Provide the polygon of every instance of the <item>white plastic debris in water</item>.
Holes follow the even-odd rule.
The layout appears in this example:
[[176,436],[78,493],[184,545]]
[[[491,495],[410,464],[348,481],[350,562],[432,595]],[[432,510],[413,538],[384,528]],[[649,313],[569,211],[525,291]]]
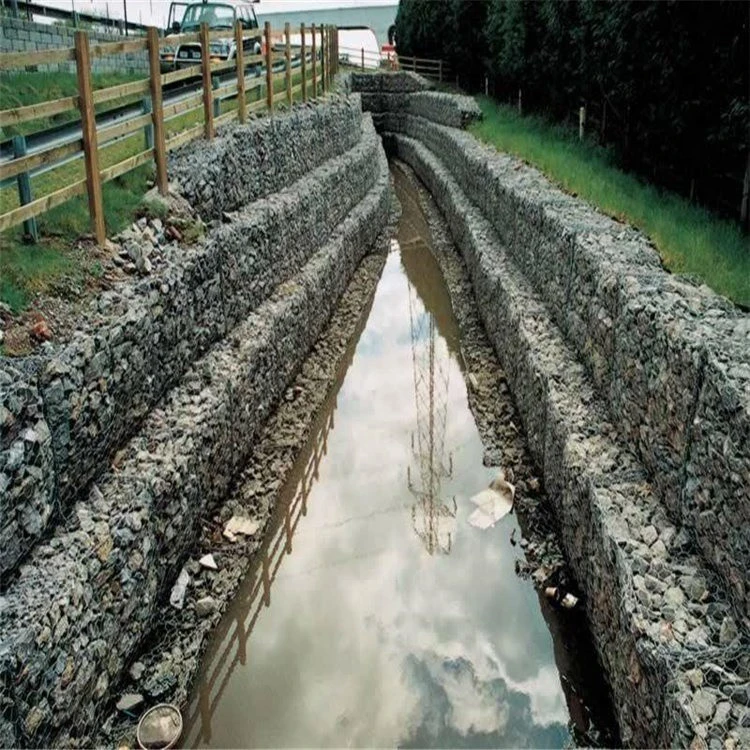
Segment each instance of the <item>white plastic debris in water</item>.
[[187,587],[190,581],[190,577],[186,569],[184,567],[180,573],[170,595],[170,604],[177,609],[182,609],[186,593]]
[[578,603],[579,599],[571,593],[563,591],[557,587],[549,587],[545,589],[545,595],[549,598],[558,603],[563,607],[567,609],[573,609]]
[[239,516],[233,516],[227,523],[222,534],[230,541],[235,543],[238,535],[252,536],[257,533],[260,527],[260,523],[247,517]]
[[471,498],[471,502],[478,506],[468,519],[469,523],[476,528],[483,529],[491,528],[512,510],[515,494],[515,486],[506,480],[504,471],[500,471],[488,488],[478,493]]
[[199,563],[202,567],[207,569],[214,570],[218,570],[218,567],[213,555],[209,553],[200,558]]

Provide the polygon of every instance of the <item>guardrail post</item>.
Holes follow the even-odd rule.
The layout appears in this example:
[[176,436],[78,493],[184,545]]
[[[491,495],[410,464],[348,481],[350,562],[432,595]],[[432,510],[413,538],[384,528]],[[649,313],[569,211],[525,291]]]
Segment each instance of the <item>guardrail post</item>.
[[91,222],[91,228],[99,245],[103,245],[106,239],[106,233],[101,182],[98,159],[98,147],[92,91],[89,41],[87,33],[83,31],[77,31],[75,35],[75,49],[78,89],[79,106],[84,153],[89,211]]
[[284,28],[285,44],[285,79],[287,102],[290,110],[293,102],[292,83],[291,54],[290,37],[290,25],[287,21]]
[[318,93],[317,66],[316,32],[316,28],[315,24],[312,24],[311,32],[312,36],[311,49],[312,75],[312,79],[313,99],[317,99]]
[[209,37],[209,29],[207,23],[202,23],[200,29],[201,59],[203,96],[204,120],[204,137],[209,140],[212,140],[214,136],[214,126],[213,119],[214,115],[213,102],[213,88],[211,72],[210,50]]
[[302,93],[302,98],[303,102],[307,103],[307,91],[306,68],[306,56],[307,52],[306,47],[305,26],[303,22],[300,26],[301,44],[301,71]]
[[273,114],[273,97],[274,93],[273,88],[273,55],[271,33],[271,23],[266,20],[264,29],[266,49],[266,103],[269,113]]
[[[24,172],[17,175],[17,180],[19,200],[19,205],[26,205],[33,200],[29,172]],[[27,155],[27,151],[26,138],[22,135],[14,136],[12,141],[14,158],[19,158]],[[23,226],[25,234],[31,237],[34,242],[38,242],[39,238],[38,227],[36,217],[32,217],[24,221]]]
[[159,38],[157,28],[149,27],[147,34],[151,96],[150,101],[152,115],[151,144],[147,144],[147,148],[154,147],[154,156],[156,168],[156,184],[161,195],[168,195],[168,182],[166,162],[166,147],[164,121],[161,75],[159,57]]
[[240,123],[246,122],[246,104],[245,81],[244,46],[242,23],[237,21],[235,28],[236,64],[237,88],[238,118]]
[[213,92],[217,91],[219,88],[219,82],[218,77],[212,75],[211,82],[212,93],[213,111],[214,117],[217,118],[221,115],[221,100],[217,97],[215,97]]
[[[144,126],[144,147],[146,150],[154,148],[154,128],[153,122]],[[150,96],[147,96],[142,99],[142,114],[153,114],[152,100]]]
[[442,84],[443,78],[443,63],[442,59],[440,60],[439,61],[439,82],[441,82]]

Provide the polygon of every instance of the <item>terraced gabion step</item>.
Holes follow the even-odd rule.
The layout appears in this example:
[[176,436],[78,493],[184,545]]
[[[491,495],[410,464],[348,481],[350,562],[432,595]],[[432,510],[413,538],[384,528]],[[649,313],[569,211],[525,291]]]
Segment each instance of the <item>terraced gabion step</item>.
[[249,203],[277,192],[308,174],[322,164],[355,147],[360,139],[362,112],[359,97],[332,94],[325,101],[294,105],[292,112],[251,120],[250,126],[235,124],[221,129],[222,136],[209,143],[201,142],[200,147],[182,149],[170,155],[169,173],[180,185],[182,193],[205,219],[220,219],[224,212],[237,210]]
[[37,546],[1,600],[0,673],[4,711],[0,724],[0,735],[12,745],[54,745],[61,736],[67,742],[92,728],[127,660],[150,631],[199,528],[201,516],[226,493],[251,449],[256,435],[319,334],[354,271],[387,222],[390,209],[390,185],[387,164],[381,149],[376,156],[377,174],[375,185],[298,273],[286,281],[222,341],[190,368],[180,384],[149,414],[141,430],[116,457],[113,466],[98,477],[87,498],[76,502],[65,526],[58,529],[49,542]]
[[[174,248],[164,269],[147,278],[103,294],[88,326],[61,347],[19,364],[2,364],[2,378],[9,381],[9,389],[1,388],[0,416],[7,415],[13,427],[4,433],[0,445],[0,485],[3,489],[0,505],[0,575],[10,573],[48,528],[54,513],[66,509],[134,431],[154,404],[176,383],[191,364],[274,291],[277,286],[299,270],[355,205],[364,197],[378,178],[380,142],[369,118],[360,113],[355,144],[274,195],[259,199],[231,217],[198,245]],[[300,117],[279,118],[272,132],[286,132]],[[233,132],[236,139],[244,130]]]
[[467,198],[450,171],[426,146],[406,135],[385,132],[385,147],[413,168],[426,185],[443,212],[467,265],[487,330],[511,385],[535,460],[543,467],[546,488],[556,507],[569,560],[586,595],[586,608],[599,653],[613,690],[623,742],[637,746],[687,746],[731,742],[740,747],[750,743],[750,643],[747,632],[734,618],[720,579],[705,565],[685,527],[671,523],[640,462],[628,451],[584,367],[551,318],[548,309],[519,269],[484,214]]
[[[750,317],[711,291],[664,273],[658,255],[641,233],[608,217],[550,184],[539,172],[478,142],[472,135],[408,114],[408,97],[402,96],[402,109],[374,115],[378,128],[415,138],[450,167],[457,184],[486,217],[507,252],[532,285],[547,311],[588,370],[623,438],[639,456],[672,516],[689,528],[705,560],[720,574],[739,617],[750,617],[750,501]],[[387,106],[394,106],[399,97],[390,96]]]

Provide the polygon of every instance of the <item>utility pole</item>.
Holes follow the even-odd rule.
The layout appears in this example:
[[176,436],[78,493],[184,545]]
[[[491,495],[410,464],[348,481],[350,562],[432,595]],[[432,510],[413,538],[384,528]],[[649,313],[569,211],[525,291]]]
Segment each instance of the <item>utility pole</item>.
[[127,1],[127,0],[123,0],[124,15],[125,27],[125,35],[127,36],[129,35],[128,28]]

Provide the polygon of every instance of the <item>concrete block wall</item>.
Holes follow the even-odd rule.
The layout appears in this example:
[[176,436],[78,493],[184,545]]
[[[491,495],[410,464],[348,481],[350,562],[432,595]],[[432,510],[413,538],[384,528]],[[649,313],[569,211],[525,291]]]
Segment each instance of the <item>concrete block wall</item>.
[[[32,52],[70,47],[74,47],[76,29],[68,26],[45,24],[4,15],[0,17],[2,24],[2,34],[0,34],[0,53],[11,52]],[[147,54],[143,52],[129,53],[100,57],[92,59],[92,72],[97,73],[110,73],[115,72],[142,73],[147,77],[149,68]],[[89,31],[89,39],[91,44],[121,41],[126,37],[120,35]],[[37,66],[37,70],[51,72],[76,72],[75,62]]]

